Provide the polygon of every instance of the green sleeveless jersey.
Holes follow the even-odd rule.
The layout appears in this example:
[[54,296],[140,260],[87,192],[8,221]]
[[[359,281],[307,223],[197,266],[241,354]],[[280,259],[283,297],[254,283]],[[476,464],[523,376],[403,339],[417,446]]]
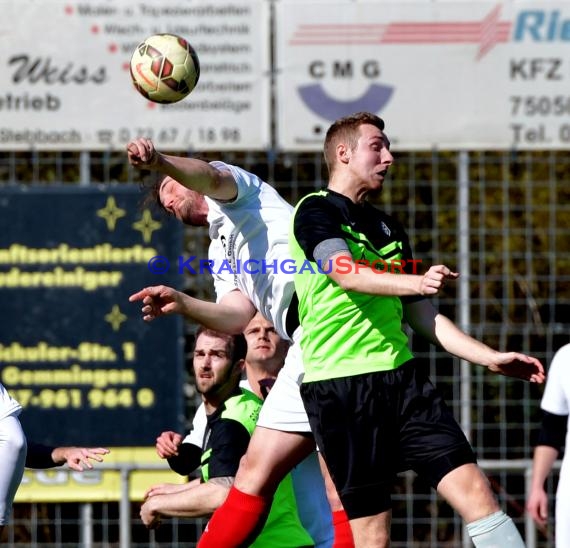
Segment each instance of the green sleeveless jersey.
[[313,255],[315,248],[323,242],[345,241],[354,260],[365,260],[378,266],[379,276],[390,267],[394,273],[405,259],[414,266],[407,237],[401,226],[389,216],[368,204],[355,204],[346,197],[329,190],[312,193],[301,200],[295,209],[290,237],[290,251],[295,264],[294,282],[299,301],[299,318],[302,329],[301,345],[305,372],[303,383],[394,369],[412,358],[407,336],[402,327],[402,303],[399,297],[370,295],[353,291],[345,291],[326,274],[332,268],[347,270],[347,263],[318,262]]

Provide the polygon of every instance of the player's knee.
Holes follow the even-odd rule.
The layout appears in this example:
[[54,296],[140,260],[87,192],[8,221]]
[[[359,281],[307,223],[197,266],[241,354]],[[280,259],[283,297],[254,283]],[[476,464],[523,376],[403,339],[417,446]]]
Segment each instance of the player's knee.
[[14,431],[6,442],[10,452],[15,455],[19,455],[27,451],[27,444],[26,440],[25,435],[21,432]]

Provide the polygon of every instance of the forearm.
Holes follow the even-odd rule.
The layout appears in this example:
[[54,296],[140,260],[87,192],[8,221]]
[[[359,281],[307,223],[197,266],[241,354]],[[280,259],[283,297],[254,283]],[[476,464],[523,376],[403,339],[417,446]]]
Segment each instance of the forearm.
[[341,251],[326,258],[324,253],[321,257],[317,251],[316,259],[322,270],[345,291],[354,291],[372,295],[395,296],[403,296],[420,295],[422,276],[405,274],[401,265],[395,274],[392,266],[386,264],[383,260],[380,271],[364,259],[354,261],[350,254]]
[[179,156],[164,155],[158,152],[155,169],[171,177],[185,186],[195,191],[219,200],[230,200],[236,197],[237,192],[237,188],[231,174],[223,174],[208,163],[198,159]]
[[438,313],[435,317],[434,322],[434,328],[432,342],[441,346],[444,350],[457,357],[472,363],[482,365],[488,367],[494,363],[493,357],[500,353],[484,343],[475,339],[461,330],[448,318],[442,314]]
[[539,445],[535,447],[533,461],[533,465],[531,487],[533,489],[542,489],[545,481],[551,470],[553,465],[557,458],[559,453],[558,450],[552,447],[543,445]]
[[381,273],[369,267],[364,267],[355,265],[355,269],[345,274],[344,273],[331,276],[342,289],[346,291],[353,291],[372,295],[383,296],[415,296],[420,295],[421,276],[405,274]]
[[404,317],[416,334],[441,347],[452,355],[476,364],[487,366],[491,365],[493,356],[499,353],[488,346],[465,333],[448,318],[436,310],[428,299],[424,299],[404,305]]
[[210,482],[197,485],[188,484],[188,488],[176,493],[164,495],[156,495],[151,497],[145,502],[153,514],[158,514],[163,516],[178,517],[201,517],[211,515],[224,501],[227,496],[229,489],[224,486]]
[[251,306],[239,307],[232,304],[220,303],[214,303],[194,298],[188,295],[184,295],[182,302],[182,314],[187,318],[208,328],[231,334],[241,334],[255,313],[255,309]]
[[[444,265],[433,265],[423,276],[415,273],[415,261],[411,260],[406,262],[413,263],[412,274],[406,272],[404,268],[406,261],[400,260],[386,261],[381,259],[371,262],[365,259],[355,260],[343,250],[328,256],[325,249],[315,251],[316,260],[320,263],[320,268],[345,291],[352,291],[377,296],[424,296],[438,294],[447,279],[455,279],[459,276]],[[345,243],[333,239],[328,242],[332,245],[341,245]],[[321,245],[326,246],[327,240]]]

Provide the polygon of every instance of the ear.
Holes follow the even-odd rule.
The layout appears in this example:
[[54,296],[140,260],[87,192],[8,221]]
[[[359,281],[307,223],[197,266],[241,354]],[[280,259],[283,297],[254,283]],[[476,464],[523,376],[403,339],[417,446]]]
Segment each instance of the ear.
[[350,161],[350,149],[347,145],[343,143],[339,143],[336,148],[337,158],[339,162],[346,164]]
[[241,359],[235,363],[236,372],[243,373],[243,372],[245,368],[245,359]]

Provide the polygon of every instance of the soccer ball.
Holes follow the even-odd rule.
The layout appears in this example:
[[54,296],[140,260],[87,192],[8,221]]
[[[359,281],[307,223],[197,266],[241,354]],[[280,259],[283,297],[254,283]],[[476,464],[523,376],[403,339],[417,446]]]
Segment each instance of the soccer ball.
[[199,59],[194,49],[184,38],[171,34],[156,34],[149,37],[138,45],[132,55],[130,63],[130,72],[135,89],[148,100],[158,103],[172,103],[180,101],[192,91],[198,82],[200,71]]

